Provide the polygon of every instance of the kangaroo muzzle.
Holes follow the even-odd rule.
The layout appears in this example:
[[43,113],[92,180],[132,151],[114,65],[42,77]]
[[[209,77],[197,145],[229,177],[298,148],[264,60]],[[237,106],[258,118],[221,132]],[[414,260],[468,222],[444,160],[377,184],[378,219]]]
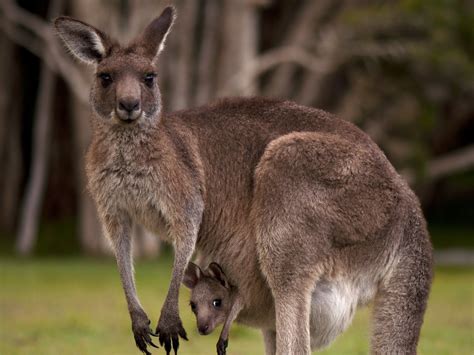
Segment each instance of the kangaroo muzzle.
[[141,107],[140,100],[133,98],[125,98],[117,101],[116,113],[118,118],[123,122],[130,123],[138,119],[142,112]]

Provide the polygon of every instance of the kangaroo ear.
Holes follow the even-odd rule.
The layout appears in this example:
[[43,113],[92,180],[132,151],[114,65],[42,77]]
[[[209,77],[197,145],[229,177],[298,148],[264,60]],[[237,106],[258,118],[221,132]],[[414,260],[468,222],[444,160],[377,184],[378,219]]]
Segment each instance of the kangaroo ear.
[[207,271],[207,273],[212,277],[218,280],[224,287],[229,288],[230,288],[230,285],[225,274],[219,264],[213,262],[208,266]]
[[139,42],[144,49],[146,54],[155,62],[159,54],[164,48],[165,42],[168,35],[175,20],[176,16],[176,9],[172,6],[167,6],[163,11],[160,16],[153,20],[144,31],[139,38]]
[[190,261],[185,272],[184,278],[183,280],[183,284],[190,289],[193,289],[196,285],[200,279],[202,275],[202,272],[200,268],[195,264],[191,262]]
[[88,64],[96,64],[105,57],[107,52],[110,47],[110,41],[104,33],[97,29],[81,21],[68,17],[62,16],[55,19],[54,24],[57,33],[63,42],[75,57]]

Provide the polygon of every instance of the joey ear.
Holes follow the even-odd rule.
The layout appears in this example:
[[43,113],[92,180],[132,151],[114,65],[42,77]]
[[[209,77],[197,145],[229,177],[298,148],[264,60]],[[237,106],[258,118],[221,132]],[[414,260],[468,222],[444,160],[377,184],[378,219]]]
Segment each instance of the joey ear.
[[168,35],[175,20],[176,16],[176,9],[172,6],[167,6],[163,11],[160,16],[154,19],[147,27],[139,38],[139,44],[145,49],[145,53],[155,61],[159,54],[164,48],[165,42]]
[[213,262],[208,266],[207,270],[208,274],[218,280],[224,287],[229,288],[230,288],[230,285],[225,274],[219,264]]
[[99,30],[81,21],[66,16],[62,16],[55,19],[54,24],[57,33],[63,42],[72,53],[76,57],[82,61],[89,64],[95,64],[105,57],[107,52],[110,47],[110,42],[107,36]]
[[200,279],[202,275],[202,272],[198,265],[195,264],[191,262],[190,261],[185,272],[184,278],[183,280],[183,284],[190,289],[193,289],[196,285]]

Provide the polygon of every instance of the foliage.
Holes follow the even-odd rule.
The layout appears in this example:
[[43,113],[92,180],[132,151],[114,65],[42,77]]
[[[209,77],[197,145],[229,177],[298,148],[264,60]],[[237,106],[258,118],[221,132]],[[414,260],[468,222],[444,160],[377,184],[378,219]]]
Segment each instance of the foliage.
[[353,95],[359,95],[362,103],[354,118],[361,126],[370,131],[375,124],[376,139],[396,166],[413,168],[422,179],[427,161],[437,155],[466,143],[463,130],[470,119],[473,108],[474,87],[474,6],[468,1],[441,1],[406,0],[395,2],[370,3],[366,6],[356,6],[343,13],[343,22],[351,36],[349,40],[372,49],[350,63],[347,73]]

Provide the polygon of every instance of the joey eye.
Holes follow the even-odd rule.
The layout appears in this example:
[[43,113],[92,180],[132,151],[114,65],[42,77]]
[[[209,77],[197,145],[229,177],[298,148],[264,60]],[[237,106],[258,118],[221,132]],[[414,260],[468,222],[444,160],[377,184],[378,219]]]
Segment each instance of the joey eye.
[[212,303],[215,308],[220,308],[222,304],[222,300],[220,299],[214,299]]
[[155,81],[156,75],[155,73],[147,73],[144,77],[144,82],[149,88],[153,87]]
[[99,73],[98,76],[101,82],[102,87],[106,88],[107,87],[113,82],[112,76],[108,73]]
[[196,308],[196,304],[194,302],[190,302],[190,305],[193,312],[195,312],[197,307]]

